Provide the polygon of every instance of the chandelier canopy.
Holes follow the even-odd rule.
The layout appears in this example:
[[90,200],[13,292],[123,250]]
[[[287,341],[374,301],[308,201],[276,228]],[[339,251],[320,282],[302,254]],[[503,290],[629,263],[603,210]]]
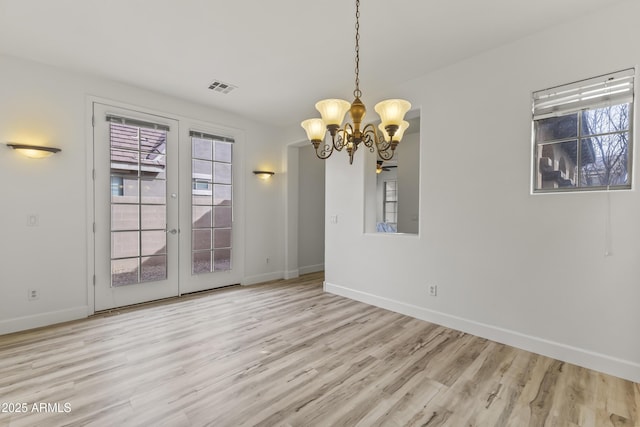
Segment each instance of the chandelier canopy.
[[[366,109],[360,98],[362,93],[359,87],[359,35],[360,0],[356,0],[355,75],[355,89],[353,93],[355,99],[351,104],[347,101],[340,99],[326,99],[318,102],[314,105],[320,113],[322,118],[314,118],[305,120],[301,124],[314,147],[318,158],[323,159],[330,157],[334,150],[341,151],[345,147],[349,157],[349,163],[353,163],[353,156],[361,142],[373,152],[377,150],[379,159],[390,160],[393,156],[396,148],[409,124],[404,117],[412,106],[408,101],[400,99],[391,99],[379,102],[374,108],[381,120],[379,127],[380,135],[374,125],[370,123],[361,128],[362,121],[366,113]],[[342,128],[341,126],[347,111],[349,111],[352,123],[347,122]],[[332,138],[330,143],[325,141],[327,130]]]

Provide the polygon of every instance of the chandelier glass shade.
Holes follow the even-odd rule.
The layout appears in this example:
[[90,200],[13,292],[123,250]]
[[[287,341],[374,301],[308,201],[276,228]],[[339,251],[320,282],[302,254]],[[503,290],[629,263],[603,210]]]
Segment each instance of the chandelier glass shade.
[[[352,103],[341,99],[326,99],[318,102],[314,105],[322,117],[304,120],[301,125],[305,130],[308,138],[314,147],[317,157],[324,159],[330,157],[334,150],[339,151],[346,149],[351,164],[355,153],[362,142],[372,152],[377,151],[379,159],[390,160],[393,156],[396,148],[409,124],[404,117],[412,106],[408,101],[400,99],[391,99],[380,102],[373,107],[380,117],[379,133],[374,124],[367,124],[362,127],[362,122],[366,113],[366,108],[361,99],[362,93],[359,87],[359,10],[360,0],[356,0],[355,87],[353,94],[355,98]],[[342,125],[347,112],[349,112],[351,121]],[[325,141],[327,131],[331,138],[330,142]]]

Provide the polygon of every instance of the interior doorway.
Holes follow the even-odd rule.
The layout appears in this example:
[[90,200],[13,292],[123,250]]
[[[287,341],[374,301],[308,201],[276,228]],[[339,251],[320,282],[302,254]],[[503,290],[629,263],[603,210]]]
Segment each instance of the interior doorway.
[[286,236],[285,257],[285,278],[293,278],[300,275],[324,270],[324,240],[326,215],[325,214],[325,161],[318,159],[308,141],[289,145],[286,149],[287,179],[286,188],[286,208],[285,213],[286,225],[285,232]]

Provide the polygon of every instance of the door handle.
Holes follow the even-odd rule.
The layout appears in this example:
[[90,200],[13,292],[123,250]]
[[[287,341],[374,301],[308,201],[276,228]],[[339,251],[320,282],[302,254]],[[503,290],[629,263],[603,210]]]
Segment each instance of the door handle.
[[170,229],[172,230],[167,230],[167,233],[173,234],[174,235],[178,233],[178,230],[176,229]]

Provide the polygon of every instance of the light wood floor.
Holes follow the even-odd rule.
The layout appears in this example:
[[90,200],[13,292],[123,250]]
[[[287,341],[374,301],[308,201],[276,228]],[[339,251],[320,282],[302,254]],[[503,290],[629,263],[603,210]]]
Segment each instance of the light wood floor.
[[0,426],[206,426],[455,426],[640,426],[640,385],[322,292],[322,275],[314,274],[296,280],[249,287],[237,287],[98,316],[89,319],[0,337],[0,404],[26,402],[30,413],[33,403],[59,403],[59,413],[0,414]]

